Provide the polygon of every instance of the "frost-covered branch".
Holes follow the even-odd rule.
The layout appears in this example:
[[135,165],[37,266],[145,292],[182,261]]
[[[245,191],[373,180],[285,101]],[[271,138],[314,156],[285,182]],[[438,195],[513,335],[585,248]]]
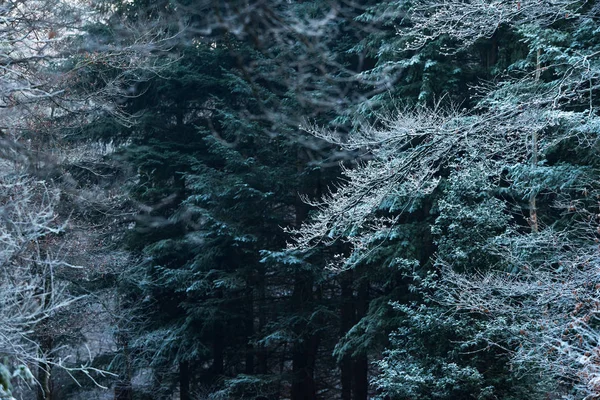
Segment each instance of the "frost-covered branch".
[[59,220],[55,209],[59,199],[57,191],[51,189],[42,182],[34,180],[18,173],[7,174],[4,165],[0,181],[0,267],[2,271],[0,282],[0,345],[5,356],[27,363],[40,359],[39,346],[32,335],[39,324],[73,303],[76,299],[65,292],[64,286],[55,279],[56,272],[64,266],[63,260],[55,258],[47,250],[56,236],[64,230],[64,225]]
[[501,25],[512,26],[534,24],[538,26],[547,26],[560,19],[567,18],[573,18],[582,2],[573,0],[501,0],[497,1],[483,0],[456,1],[452,0],[419,0],[412,3],[407,12],[408,27],[399,28],[399,34],[411,37],[411,41],[406,44],[407,49],[418,49],[430,41],[443,36],[447,36],[456,40],[464,49],[482,38],[490,38]]
[[[597,246],[593,240],[581,243],[585,238],[570,238],[568,234],[547,228],[534,237],[527,235],[518,236],[497,248],[498,254],[503,257],[507,265],[512,265],[515,272],[498,272],[484,273],[477,276],[457,273],[448,265],[443,266],[437,300],[458,312],[478,313],[491,325],[503,326],[514,336],[513,362],[524,365],[533,365],[560,379],[572,382],[587,396],[596,396],[600,387],[600,336],[596,330],[600,316],[599,255]],[[539,254],[538,262],[532,262],[531,251]]]

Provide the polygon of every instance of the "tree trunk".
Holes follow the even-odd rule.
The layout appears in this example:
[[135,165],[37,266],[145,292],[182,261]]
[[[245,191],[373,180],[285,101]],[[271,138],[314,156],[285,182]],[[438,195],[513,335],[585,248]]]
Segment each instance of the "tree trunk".
[[[259,333],[263,334],[265,328],[267,323],[266,306],[266,277],[265,270],[261,268],[258,285],[258,297],[259,297],[257,306],[258,316],[258,325]],[[268,371],[268,356],[266,348],[263,344],[258,344],[259,348],[257,350],[257,355],[258,373],[266,375]]]
[[224,370],[224,348],[225,344],[224,335],[225,334],[222,323],[221,321],[215,321],[214,329],[213,346],[213,371],[212,371],[214,375],[222,375]]
[[497,39],[498,34],[499,33],[495,32],[490,39],[490,46],[487,50],[486,57],[486,67],[488,70],[490,69],[496,64],[498,56],[498,37]]
[[355,358],[354,363],[354,378],[355,382],[354,391],[354,400],[368,400],[368,389],[369,385],[368,380],[368,360],[367,355],[360,355]]
[[248,279],[245,297],[245,305],[243,305],[246,310],[245,321],[245,336],[246,340],[245,371],[246,375],[254,375],[255,353],[255,349],[251,342],[254,335],[254,309],[253,282],[253,278]]
[[294,379],[292,383],[291,396],[291,400],[313,400],[317,398],[316,393],[316,385],[314,377],[314,370],[316,358],[316,351],[319,341],[317,337],[313,335],[303,344],[294,349],[293,362],[293,371]]
[[[293,377],[291,391],[291,400],[307,400],[316,399],[316,387],[314,379],[314,367],[316,360],[316,350],[318,347],[318,339],[308,331],[305,321],[300,321],[294,328],[298,338],[293,348],[292,363]],[[294,312],[302,320],[302,315],[307,312],[306,307],[312,306],[313,288],[313,281],[310,273],[298,272],[296,275],[292,300]]]
[[115,385],[114,394],[114,399],[117,400],[132,400],[133,398],[133,393],[132,388],[130,384],[126,382],[120,382]]
[[[368,358],[366,354],[362,354],[355,357],[354,362],[354,400],[367,400],[368,396]],[[369,304],[369,281],[363,277],[359,285],[358,289],[356,307],[357,315],[357,319],[361,319],[367,315]]]
[[[352,270],[348,270],[341,274],[340,287],[341,285],[341,307],[340,311],[341,327],[341,335],[342,337],[351,329],[355,322],[355,314],[352,281]],[[341,374],[341,400],[351,400],[352,396],[353,368],[353,363],[350,354],[345,354],[342,359],[340,364]]]
[[[293,328],[297,338],[293,345],[292,356],[292,373],[291,400],[309,400],[316,399],[316,384],[314,378],[314,372],[319,341],[318,337],[313,334],[312,329],[304,317],[311,312],[314,306],[314,279],[311,271],[296,271],[294,278],[294,287],[291,300],[292,311],[298,320]],[[297,194],[295,202],[295,224],[299,228],[309,215],[309,207]],[[297,172],[301,174],[307,162],[301,147],[297,148]],[[304,187],[300,187],[298,193],[305,193]]]
[[[39,400],[52,400],[51,375],[51,370],[52,366],[49,362],[43,361],[38,362],[37,370],[38,389],[37,398]],[[43,321],[41,327],[42,337],[39,344],[42,356],[43,357],[49,354],[53,346],[53,341],[51,335],[46,330],[47,321]]]
[[[40,361],[38,364],[38,371],[37,375],[38,383],[38,387],[37,400],[52,400],[51,379],[51,364],[45,361]],[[42,357],[46,357],[50,354],[53,347],[53,338],[48,326],[48,319],[43,320],[38,328],[41,335],[39,344]],[[53,277],[52,274],[47,274],[44,280],[43,309],[49,309],[51,305],[53,288],[52,281]]]
[[179,363],[179,373],[180,395],[180,400],[191,400],[190,391],[190,370],[188,361],[183,361]]
[[[117,321],[117,329],[114,335],[115,344],[120,351],[125,362],[124,370],[120,374],[120,378],[114,388],[114,400],[133,400],[133,390],[131,382],[133,373],[132,371],[131,356],[129,349],[129,344],[130,338],[127,330],[122,328]],[[119,303],[119,309],[122,309],[123,305]]]
[[[538,217],[536,199],[536,193],[532,192],[529,199],[530,221],[531,228],[533,233],[537,233],[539,229]],[[538,132],[532,132],[532,150],[531,163],[534,168],[538,166]],[[541,49],[537,49],[537,53],[535,79],[536,82],[539,81],[541,74],[541,63],[540,59],[541,55]]]
[[120,381],[115,385],[114,392],[114,400],[132,400],[133,398],[133,392],[132,387],[130,382],[126,381]]
[[48,363],[41,361],[38,365],[38,382],[39,382],[37,398],[39,400],[52,400],[51,381],[51,367]]

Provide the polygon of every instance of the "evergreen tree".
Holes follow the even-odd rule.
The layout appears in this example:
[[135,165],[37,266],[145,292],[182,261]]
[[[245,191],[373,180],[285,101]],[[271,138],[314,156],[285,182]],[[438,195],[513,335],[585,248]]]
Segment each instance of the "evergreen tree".
[[[590,122],[595,118],[595,73],[591,61],[596,39],[585,33],[598,8],[592,4],[552,2],[544,9],[526,5],[513,11],[508,3],[493,8],[483,2],[434,4],[418,2],[408,4],[401,29],[409,58],[414,51],[419,57],[433,43],[444,44],[450,59],[472,51],[490,39],[499,54],[510,54],[509,48],[502,48],[506,38],[519,38],[526,46],[508,57],[496,58],[497,83],[479,85],[476,98],[455,108],[434,104],[436,108],[411,108],[382,115],[375,124],[347,137],[316,130],[316,134],[350,150],[366,148],[374,158],[357,169],[344,171],[347,183],[328,195],[314,221],[297,231],[300,249],[341,239],[353,245],[355,255],[343,261],[346,268],[355,266],[355,259],[364,260],[381,247],[394,246],[394,234],[408,217],[428,203],[435,255],[430,265],[419,263],[407,273],[418,293],[413,307],[405,298],[396,303],[404,321],[400,333],[391,337],[393,347],[381,363],[382,375],[374,381],[388,395],[396,397],[450,398],[498,396],[517,398],[545,395],[543,391],[583,390],[574,397],[594,393],[592,372],[566,372],[573,362],[552,354],[577,354],[567,336],[558,337],[561,330],[579,337],[583,348],[590,324],[580,322],[578,334],[568,322],[556,329],[554,339],[543,332],[532,340],[531,323],[537,333],[546,331],[543,313],[569,318],[567,309],[580,311],[583,307],[573,297],[554,306],[526,308],[524,301],[546,301],[538,291],[523,291],[524,282],[536,282],[550,290],[550,281],[581,282],[561,268],[573,248],[579,255],[592,239],[582,231],[579,201],[587,213],[587,196],[593,192],[594,138],[584,139]],[[504,365],[509,357],[523,368],[537,367],[547,373],[537,382],[521,379]],[[471,275],[492,270],[509,276],[497,279],[489,291],[478,291],[489,284],[491,277],[479,279]],[[583,386],[567,386],[555,376],[561,374],[574,382],[583,378]],[[584,275],[585,264],[567,263]],[[435,347],[426,340],[433,336],[439,345]],[[557,243],[571,243],[561,249]],[[594,317],[588,311],[582,319]],[[498,62],[508,62],[505,70]],[[546,355],[537,359],[533,353]]]
[[[544,398],[552,391],[576,398],[597,393],[595,350],[595,259],[596,177],[597,5],[593,2],[553,0],[543,6],[526,2],[449,1],[442,4],[427,0],[403,2],[272,2],[130,2],[106,4],[132,26],[149,25],[170,49],[160,61],[169,67],[150,77],[141,70],[129,75],[125,63],[105,63],[96,55],[81,60],[82,88],[114,82],[110,92],[136,94],[94,121],[95,125],[80,131],[81,137],[105,137],[127,144],[122,154],[137,173],[130,192],[141,210],[128,236],[128,249],[140,259],[120,280],[120,296],[129,318],[120,329],[124,384],[128,388],[135,370],[151,367],[154,378],[146,396],[153,398],[208,396],[224,398],[272,397],[365,399],[371,396],[399,398]],[[100,29],[102,35],[117,40],[123,32]],[[341,185],[329,185],[337,174],[341,160]],[[120,398],[131,398],[129,390],[115,394]]]

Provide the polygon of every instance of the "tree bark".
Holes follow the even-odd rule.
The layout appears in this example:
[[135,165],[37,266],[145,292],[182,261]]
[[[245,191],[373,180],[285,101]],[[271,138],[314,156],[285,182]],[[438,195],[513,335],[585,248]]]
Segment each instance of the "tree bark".
[[[291,400],[309,400],[316,399],[316,384],[314,378],[314,372],[319,341],[317,337],[312,333],[312,329],[304,317],[312,311],[314,304],[314,279],[311,271],[297,271],[294,276],[294,287],[291,300],[292,311],[298,320],[293,327],[296,337],[292,352],[292,371],[293,375],[291,389]],[[295,223],[298,228],[309,216],[309,207],[297,194],[295,202]],[[297,150],[297,173],[301,173],[305,167],[306,159],[300,146]],[[301,186],[298,193],[304,193]]]
[[190,369],[188,361],[183,361],[179,363],[179,373],[180,395],[180,400],[191,400],[190,391]]
[[52,400],[51,381],[51,367],[48,363],[41,361],[38,365],[38,382],[39,382],[37,398],[39,400]]
[[223,326],[221,321],[215,321],[214,329],[213,334],[214,334],[213,341],[213,366],[212,371],[214,375],[222,375],[224,370],[224,348],[225,344],[224,335],[224,331]]
[[[536,193],[532,192],[529,199],[530,221],[531,228],[533,233],[537,233],[539,230],[538,217],[536,199]],[[538,132],[532,132],[532,151],[531,162],[533,168],[537,167],[538,163]],[[535,79],[536,82],[539,81],[541,74],[541,63],[540,59],[541,55],[541,49],[537,49],[537,53]]]
[[490,39],[490,46],[487,50],[486,59],[486,67],[488,70],[490,69],[496,64],[498,56],[498,34],[499,33],[495,32]]
[[[342,337],[351,329],[355,322],[355,314],[352,281],[352,270],[348,270],[341,274],[340,287],[341,285],[341,307],[340,311],[341,327],[341,335]],[[341,370],[341,400],[351,400],[352,396],[353,370],[353,364],[351,356],[347,354],[342,357],[340,368]]]
[[[267,323],[266,306],[266,277],[265,270],[261,269],[258,285],[258,296],[259,298],[257,306],[258,310],[258,325],[259,333],[262,334]],[[261,374],[267,374],[268,370],[268,354],[264,345],[260,344],[257,350],[257,356],[258,372]]]
[[[38,387],[37,400],[52,400],[51,379],[51,364],[45,361],[40,361],[38,364]],[[49,321],[47,320],[42,321],[39,330],[41,337],[39,344],[42,356],[45,357],[50,354],[53,347],[53,339],[52,334],[49,330]],[[50,274],[46,274],[44,281],[43,305],[44,309],[50,308],[51,304],[53,287],[52,282],[53,276]]]
[[[368,358],[366,354],[362,354],[355,357],[354,362],[354,400],[368,400],[368,390],[369,386],[368,381]],[[356,305],[357,319],[361,319],[367,315],[369,304],[369,281],[363,276],[358,288]]]
[[[293,348],[292,363],[293,381],[292,379],[291,396],[291,400],[307,400],[316,399],[316,385],[314,379],[314,368],[316,360],[316,351],[318,347],[318,338],[306,330],[310,330],[305,321],[302,321],[297,323],[294,329],[298,338]],[[310,306],[313,301],[313,281],[310,273],[298,272],[295,278],[294,290],[292,296],[294,313],[302,320],[302,315],[306,313],[306,306]]]
[[251,277],[248,279],[245,297],[245,303],[244,308],[246,309],[245,322],[245,336],[246,340],[245,359],[245,373],[248,375],[253,375],[255,371],[254,367],[255,361],[255,349],[251,342],[254,335],[254,300],[253,281]]
[[133,398],[133,393],[132,388],[130,382],[125,381],[121,381],[116,384],[114,390],[114,399],[117,400],[132,400]]
[[354,377],[355,381],[354,390],[354,400],[368,400],[368,390],[369,386],[368,379],[368,359],[366,354],[357,356],[354,361]]

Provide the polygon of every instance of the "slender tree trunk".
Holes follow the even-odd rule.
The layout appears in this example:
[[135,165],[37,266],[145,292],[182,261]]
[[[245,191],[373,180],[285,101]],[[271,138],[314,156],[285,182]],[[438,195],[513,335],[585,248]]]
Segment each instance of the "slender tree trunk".
[[[538,196],[533,191],[529,198],[530,223],[532,232],[537,233],[539,230],[538,218],[536,197]],[[532,167],[536,167],[538,162],[538,158],[537,154],[538,150],[538,135],[536,131],[532,135]]]
[[39,382],[37,398],[39,400],[52,400],[51,381],[51,365],[46,362],[41,361],[38,365],[38,382]]
[[342,360],[340,365],[341,373],[341,400],[351,400],[352,396],[353,368],[353,363],[352,359],[350,355],[345,355]]
[[133,391],[131,381],[132,376],[131,369],[131,362],[127,342],[125,342],[123,346],[123,356],[125,360],[125,373],[121,378],[116,384],[114,388],[114,400],[133,400]]
[[212,371],[214,375],[222,375],[224,370],[224,349],[225,345],[224,334],[225,334],[222,323],[221,321],[216,321],[214,326],[213,349],[213,371]]
[[254,335],[254,303],[253,278],[248,279],[245,297],[245,303],[244,308],[246,309],[245,322],[246,353],[245,358],[245,373],[248,375],[253,375],[255,371],[254,367],[255,361],[255,349],[251,342]]
[[[314,375],[319,339],[312,332],[310,327],[303,317],[310,313],[314,306],[314,279],[311,271],[297,271],[294,277],[294,287],[291,300],[292,304],[292,311],[299,320],[293,328],[297,338],[293,345],[292,356],[292,369],[293,375],[291,391],[291,400],[309,400],[316,399],[317,390]],[[303,202],[300,196],[296,196],[295,209],[295,224],[299,227],[308,218],[309,206]],[[297,151],[297,173],[301,174],[306,164],[306,158],[299,146]],[[304,193],[303,188],[299,188],[299,192]]]
[[[119,379],[114,388],[114,400],[133,400],[133,391],[131,382],[133,373],[132,370],[132,365],[131,354],[129,350],[129,345],[130,337],[126,330],[117,321],[116,323],[117,329],[114,335],[114,341],[121,353],[124,360],[124,369],[120,374]],[[119,302],[119,310],[123,309],[124,305]]]
[[294,349],[293,360],[293,369],[294,379],[292,383],[291,396],[291,400],[313,400],[317,398],[317,394],[316,383],[314,377],[314,371],[316,360],[316,350],[318,349],[319,339],[314,335],[307,339],[304,345],[299,346]]
[[[266,306],[266,281],[265,283],[266,275],[264,269],[262,269],[258,281],[258,302],[257,306],[258,310],[258,324],[259,334],[263,333],[267,323]],[[264,345],[260,344],[257,350],[257,356],[258,372],[261,374],[267,374],[268,370],[268,355]]]
[[[314,366],[316,359],[315,353],[318,346],[318,339],[313,335],[307,331],[306,322],[300,321],[294,328],[296,334],[298,338],[293,348],[292,361],[292,366],[293,378],[291,390],[291,400],[307,400],[316,399],[316,387],[314,379]],[[294,313],[300,317],[307,312],[306,307],[310,307],[313,302],[313,281],[310,273],[298,272],[296,276],[292,300]]]
[[[341,308],[340,312],[341,322],[341,336],[345,335],[352,327],[355,322],[355,316],[352,280],[352,269],[344,272],[341,276],[340,284],[341,288]],[[341,368],[341,400],[351,400],[352,396],[353,370],[353,362],[350,355],[346,354],[341,361],[340,370]]]
[[179,363],[179,373],[180,395],[180,400],[191,400],[190,391],[190,367],[188,361],[183,361]]
[[127,381],[123,381],[116,384],[114,390],[114,399],[117,400],[132,400],[133,398],[133,394],[132,390],[131,383]]
[[488,70],[490,69],[496,64],[498,56],[498,37],[497,39],[498,34],[499,33],[495,32],[490,39],[490,46],[486,54],[486,67]]
[[354,375],[355,379],[354,394],[354,400],[368,400],[368,390],[369,386],[368,377],[368,360],[367,355],[360,355],[355,358],[354,363]]
[[541,76],[541,49],[538,49],[536,55],[536,66],[535,77],[535,81],[539,81],[539,80]]
[[[40,361],[38,364],[38,372],[37,377],[39,386],[38,387],[37,400],[52,400],[51,379],[51,364],[45,361]],[[42,321],[39,330],[41,337],[39,345],[43,357],[45,357],[51,353],[53,346],[53,339],[48,327],[48,319]],[[51,305],[53,285],[52,281],[53,277],[51,274],[46,274],[44,281],[43,309],[49,309]]]
[[[538,217],[536,199],[537,194],[533,191],[529,199],[530,221],[532,232],[537,233],[539,230]],[[532,152],[531,163],[533,168],[537,167],[538,161],[538,132],[534,131],[532,134]],[[541,63],[540,59],[541,55],[541,49],[538,49],[537,54],[535,77],[535,82],[539,81],[541,74]]]
[[[366,354],[362,354],[355,357],[354,362],[354,400],[367,400],[368,396],[368,358]],[[369,281],[363,277],[358,287],[356,307],[357,315],[357,319],[361,319],[367,315],[369,304]]]

